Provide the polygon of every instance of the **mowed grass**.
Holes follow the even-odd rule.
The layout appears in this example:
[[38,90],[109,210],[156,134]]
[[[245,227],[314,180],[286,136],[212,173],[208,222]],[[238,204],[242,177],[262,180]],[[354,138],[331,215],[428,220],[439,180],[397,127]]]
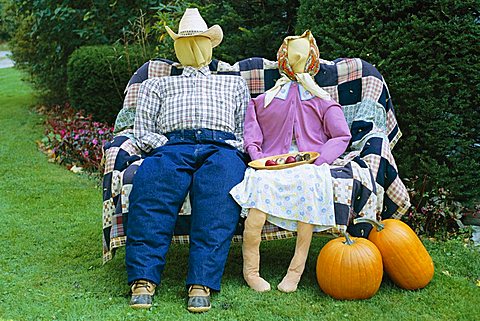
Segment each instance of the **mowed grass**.
[[[223,280],[223,291],[213,296],[213,309],[205,314],[194,315],[186,312],[185,289],[184,283],[187,267],[188,245],[173,245],[169,253],[163,282],[159,288],[151,310],[133,310],[128,307],[129,289],[126,280],[124,249],[119,249],[116,258],[102,266],[101,253],[102,209],[101,192],[97,182],[85,176],[76,175],[57,165],[48,163],[46,157],[37,150],[35,141],[41,138],[43,130],[41,117],[30,110],[34,100],[31,89],[21,81],[21,73],[11,68],[0,70],[0,311],[1,320],[421,320],[480,320],[480,288],[477,283],[480,276],[480,251],[459,239],[446,242],[424,241],[434,260],[436,269],[434,279],[424,290],[406,291],[398,288],[385,278],[379,291],[372,299],[361,301],[337,301],[323,294],[316,283],[315,268],[317,254],[329,238],[314,237],[305,273],[296,293],[284,294],[276,290],[266,293],[256,293],[246,286],[242,277],[241,245],[233,244]],[[294,250],[295,239],[262,243],[262,274],[275,287],[282,279]]]

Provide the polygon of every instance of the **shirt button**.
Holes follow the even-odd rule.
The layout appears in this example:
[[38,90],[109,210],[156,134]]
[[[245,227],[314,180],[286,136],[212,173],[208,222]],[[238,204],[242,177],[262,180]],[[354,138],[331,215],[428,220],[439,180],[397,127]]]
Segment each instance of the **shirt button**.
[[348,91],[351,93],[353,93],[353,90],[351,89]]
[[203,132],[200,130],[198,130],[197,133],[200,134]]

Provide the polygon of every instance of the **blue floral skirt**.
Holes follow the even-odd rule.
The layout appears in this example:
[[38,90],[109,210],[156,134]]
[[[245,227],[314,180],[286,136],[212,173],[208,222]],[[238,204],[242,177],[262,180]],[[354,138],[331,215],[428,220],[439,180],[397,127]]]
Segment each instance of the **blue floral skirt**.
[[[278,170],[256,170],[249,167],[245,173],[244,180],[233,188],[230,193],[237,203],[244,209],[255,208],[265,212],[269,222],[284,229],[292,231],[297,231],[297,222],[302,222],[314,225],[314,231],[319,232],[335,227],[335,218],[332,179],[329,166],[325,163],[320,166],[310,164],[305,164],[289,168]],[[249,212],[244,210],[244,216]]]

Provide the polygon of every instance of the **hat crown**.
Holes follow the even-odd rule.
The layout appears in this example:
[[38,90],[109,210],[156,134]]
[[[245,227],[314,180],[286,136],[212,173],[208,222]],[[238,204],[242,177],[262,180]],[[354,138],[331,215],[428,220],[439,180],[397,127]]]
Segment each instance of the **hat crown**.
[[208,30],[207,24],[201,16],[197,8],[188,8],[185,12],[180,21],[179,26],[178,34],[184,36],[193,35],[204,32]]
[[165,26],[167,33],[171,36],[173,40],[184,37],[199,36],[207,37],[211,40],[212,48],[218,46],[221,42],[223,38],[223,31],[219,25],[215,25],[209,28],[204,20],[201,16],[197,8],[188,8],[185,12],[180,21],[179,26],[179,30],[178,34],[177,34],[167,26]]

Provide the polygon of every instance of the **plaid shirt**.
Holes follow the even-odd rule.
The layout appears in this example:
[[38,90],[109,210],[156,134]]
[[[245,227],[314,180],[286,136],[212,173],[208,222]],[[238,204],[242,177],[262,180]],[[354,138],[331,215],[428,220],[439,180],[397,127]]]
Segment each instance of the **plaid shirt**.
[[243,125],[246,108],[250,98],[246,82],[242,77],[231,75],[212,75],[207,65],[199,69],[186,66],[183,71],[182,75],[156,78],[149,79],[143,82],[139,90],[134,127],[134,135],[140,148],[146,152],[150,151],[165,144],[168,140],[164,134],[176,130],[205,128],[228,132],[235,134],[236,140],[225,141],[243,152]]

